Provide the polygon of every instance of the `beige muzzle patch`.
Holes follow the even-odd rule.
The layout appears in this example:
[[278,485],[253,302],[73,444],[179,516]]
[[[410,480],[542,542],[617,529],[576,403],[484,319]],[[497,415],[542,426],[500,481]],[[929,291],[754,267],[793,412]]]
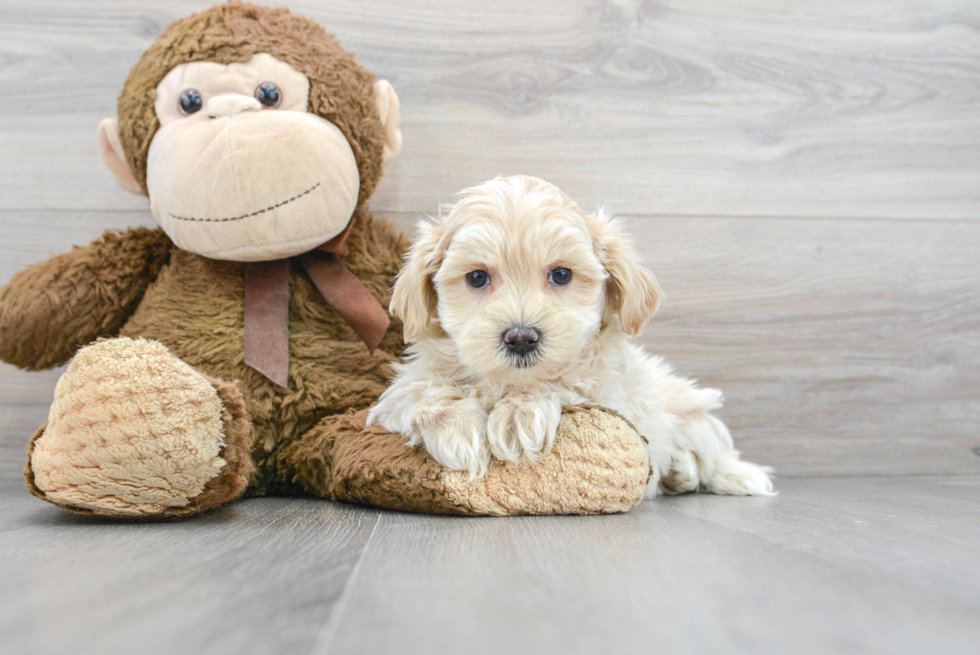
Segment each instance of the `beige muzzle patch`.
[[[154,108],[160,124],[148,151],[146,182],[153,215],[179,248],[213,259],[252,262],[291,257],[312,250],[343,231],[357,206],[361,177],[352,147],[338,126],[308,111],[309,79],[290,65],[262,52],[246,62],[224,65],[211,62],[190,62],[173,68],[158,86]],[[271,84],[277,89],[278,104],[264,107],[258,99],[259,88]],[[392,93],[384,96],[386,110],[396,113],[391,120],[397,123],[397,97]],[[191,92],[198,101],[192,110],[182,109],[181,98]]]

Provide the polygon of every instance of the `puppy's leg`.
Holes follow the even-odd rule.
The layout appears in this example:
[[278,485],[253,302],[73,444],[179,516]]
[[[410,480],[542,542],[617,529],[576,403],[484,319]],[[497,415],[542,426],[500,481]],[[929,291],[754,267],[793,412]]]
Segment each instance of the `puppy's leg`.
[[447,379],[425,375],[404,368],[368,414],[367,425],[379,425],[392,432],[402,434],[411,447],[422,443],[435,460],[450,469],[468,471],[471,480],[485,475],[490,457],[486,436],[487,413],[480,402]]
[[734,448],[728,428],[724,423],[709,413],[684,416],[680,427],[698,464],[700,482],[705,490],[716,494],[739,495],[774,495],[773,485],[769,475],[773,472],[773,468],[741,460],[739,452]]
[[[772,472],[771,468],[741,460],[727,426],[709,412],[721,406],[721,392],[714,389],[700,389],[692,381],[672,375],[659,380],[665,408],[675,418],[676,449],[671,466],[671,472],[662,482],[668,491],[693,491],[691,482],[695,471],[701,487],[712,493],[732,495],[774,495],[773,486],[768,474]],[[671,489],[668,482],[679,482],[679,488]]]
[[696,491],[700,488],[700,479],[698,462],[693,453],[687,450],[678,450],[672,454],[668,473],[660,478],[659,484],[662,490],[668,494],[678,494]]
[[487,413],[476,399],[458,397],[450,393],[438,398],[431,398],[416,412],[415,423],[418,436],[408,442],[413,445],[421,441],[433,458],[448,468],[468,471],[471,480],[485,476],[490,457],[485,436]]
[[518,463],[525,459],[532,463],[538,463],[543,455],[547,454],[553,445],[563,406],[561,398],[554,394],[546,392],[515,391],[508,394],[498,401],[490,412],[487,425],[487,438],[491,453],[499,459]]

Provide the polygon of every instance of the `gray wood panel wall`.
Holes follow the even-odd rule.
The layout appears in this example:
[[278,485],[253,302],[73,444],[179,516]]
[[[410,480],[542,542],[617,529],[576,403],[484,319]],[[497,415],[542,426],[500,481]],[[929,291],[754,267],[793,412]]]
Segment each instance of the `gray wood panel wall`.
[[[846,1],[726,0],[648,2],[556,0],[320,1],[294,1],[290,6],[324,24],[373,71],[391,81],[400,95],[405,143],[401,157],[389,166],[371,207],[405,227],[464,187],[500,174],[527,173],[553,181],[589,209],[602,204],[626,216],[643,253],[667,292],[667,302],[641,340],[686,373],[727,391],[726,418],[745,453],[790,475],[969,473],[980,467],[980,359],[980,6],[969,0]],[[94,133],[100,118],[115,115],[115,99],[130,66],[169,21],[211,4],[207,1],[1,0],[0,5],[0,283],[28,264],[91,239],[106,228],[153,223],[144,200],[116,187],[96,152]],[[13,458],[49,402],[58,372],[27,374],[0,366],[0,443]]]

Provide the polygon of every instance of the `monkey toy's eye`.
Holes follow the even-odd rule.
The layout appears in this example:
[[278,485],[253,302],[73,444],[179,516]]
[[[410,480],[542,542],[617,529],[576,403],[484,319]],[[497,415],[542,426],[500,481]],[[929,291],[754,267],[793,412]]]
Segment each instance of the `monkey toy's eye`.
[[188,89],[181,94],[179,100],[179,108],[182,114],[186,115],[190,115],[195,113],[201,109],[203,105],[203,98],[200,92],[195,89]]
[[256,99],[266,108],[275,108],[279,106],[281,102],[281,93],[278,87],[273,82],[265,82],[256,87],[254,94]]
[[566,268],[558,267],[550,271],[548,280],[551,285],[558,287],[562,287],[566,286],[571,282],[572,276],[572,271]]
[[475,270],[466,275],[466,281],[469,287],[476,290],[480,290],[486,288],[490,282],[490,276],[485,270]]

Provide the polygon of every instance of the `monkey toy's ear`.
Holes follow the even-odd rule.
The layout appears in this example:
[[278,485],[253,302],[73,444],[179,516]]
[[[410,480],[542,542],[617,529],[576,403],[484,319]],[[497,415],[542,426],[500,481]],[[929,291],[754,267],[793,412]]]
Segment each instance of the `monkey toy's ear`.
[[383,161],[387,162],[396,157],[400,151],[402,144],[402,136],[400,128],[400,121],[399,100],[391,84],[386,80],[378,80],[374,85],[374,97],[384,130],[385,138]]
[[106,118],[99,124],[97,137],[99,150],[105,163],[119,185],[129,192],[139,195],[147,195],[136,180],[129,167],[126,158],[119,136],[119,128],[117,119]]

